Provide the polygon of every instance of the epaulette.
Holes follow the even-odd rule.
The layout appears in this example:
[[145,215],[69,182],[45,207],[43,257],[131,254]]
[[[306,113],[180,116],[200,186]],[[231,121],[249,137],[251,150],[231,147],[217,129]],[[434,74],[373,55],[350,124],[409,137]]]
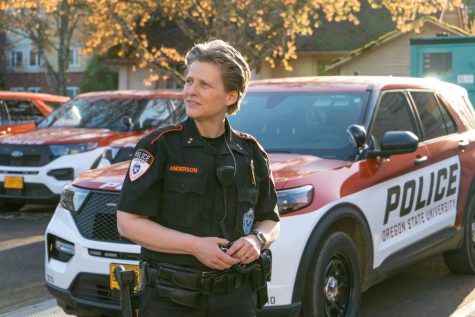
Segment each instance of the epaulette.
[[174,125],[169,125],[161,127],[158,128],[149,133],[150,134],[146,136],[148,137],[152,137],[152,134],[155,135],[150,143],[151,144],[155,143],[160,137],[167,133],[171,132],[182,131],[183,129],[183,125],[179,124],[172,124]]
[[236,136],[242,139],[248,140],[252,141],[258,146],[259,150],[265,154],[265,156],[268,156],[267,152],[265,150],[259,142],[251,135],[247,133],[239,131],[234,130]]

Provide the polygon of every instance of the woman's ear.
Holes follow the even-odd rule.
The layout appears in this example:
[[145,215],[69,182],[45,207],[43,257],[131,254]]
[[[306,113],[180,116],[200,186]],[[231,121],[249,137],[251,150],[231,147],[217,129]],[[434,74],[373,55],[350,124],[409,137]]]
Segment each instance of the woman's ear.
[[237,102],[238,98],[238,93],[235,89],[227,94],[227,101],[226,103],[228,107],[232,105]]

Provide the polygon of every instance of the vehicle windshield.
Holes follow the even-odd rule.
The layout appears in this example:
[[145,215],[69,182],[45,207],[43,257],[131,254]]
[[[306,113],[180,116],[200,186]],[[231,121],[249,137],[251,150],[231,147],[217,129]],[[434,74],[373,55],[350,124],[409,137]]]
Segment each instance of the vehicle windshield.
[[239,112],[233,116],[229,116],[230,123],[234,129],[248,133],[254,136],[269,153],[278,152],[316,155],[323,158],[341,160],[353,160],[356,150],[347,131],[348,126],[355,124],[362,124],[363,117],[370,92],[337,92],[303,93],[248,93],[243,100]]
[[45,127],[89,128],[103,128],[118,131],[126,131],[130,129],[127,123],[127,118],[134,119],[142,109],[145,99],[114,99],[82,98],[80,99],[72,100],[58,108],[39,125],[40,128]]

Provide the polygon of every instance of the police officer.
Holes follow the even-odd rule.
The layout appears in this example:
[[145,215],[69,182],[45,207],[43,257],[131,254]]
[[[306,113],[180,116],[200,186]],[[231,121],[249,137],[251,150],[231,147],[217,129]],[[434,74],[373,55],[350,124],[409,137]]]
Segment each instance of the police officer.
[[209,42],[195,45],[186,55],[187,70],[184,91],[187,119],[182,123],[154,130],[137,144],[122,190],[117,217],[118,229],[121,235],[141,245],[142,277],[140,300],[140,316],[255,316],[256,306],[256,273],[262,250],[267,249],[278,236],[279,218],[276,208],[276,195],[266,152],[252,136],[233,130],[225,116],[238,112],[240,102],[246,91],[250,73],[249,67],[239,52],[220,39]]

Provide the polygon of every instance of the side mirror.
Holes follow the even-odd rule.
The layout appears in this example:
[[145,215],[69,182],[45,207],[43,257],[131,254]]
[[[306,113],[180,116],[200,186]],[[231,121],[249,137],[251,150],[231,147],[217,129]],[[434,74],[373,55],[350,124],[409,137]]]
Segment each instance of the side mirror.
[[348,127],[347,132],[349,133],[350,137],[350,138],[353,143],[358,149],[359,152],[361,152],[367,148],[367,135],[366,131],[364,127],[360,125],[353,124]]
[[120,119],[120,123],[128,129],[131,130],[131,128],[132,128],[134,124],[133,125],[132,118],[129,116],[124,116]]
[[378,157],[387,158],[392,155],[403,154],[415,152],[418,146],[419,141],[417,136],[413,133],[408,131],[387,131],[383,136],[383,138],[380,144],[381,149],[368,151],[368,157]]

